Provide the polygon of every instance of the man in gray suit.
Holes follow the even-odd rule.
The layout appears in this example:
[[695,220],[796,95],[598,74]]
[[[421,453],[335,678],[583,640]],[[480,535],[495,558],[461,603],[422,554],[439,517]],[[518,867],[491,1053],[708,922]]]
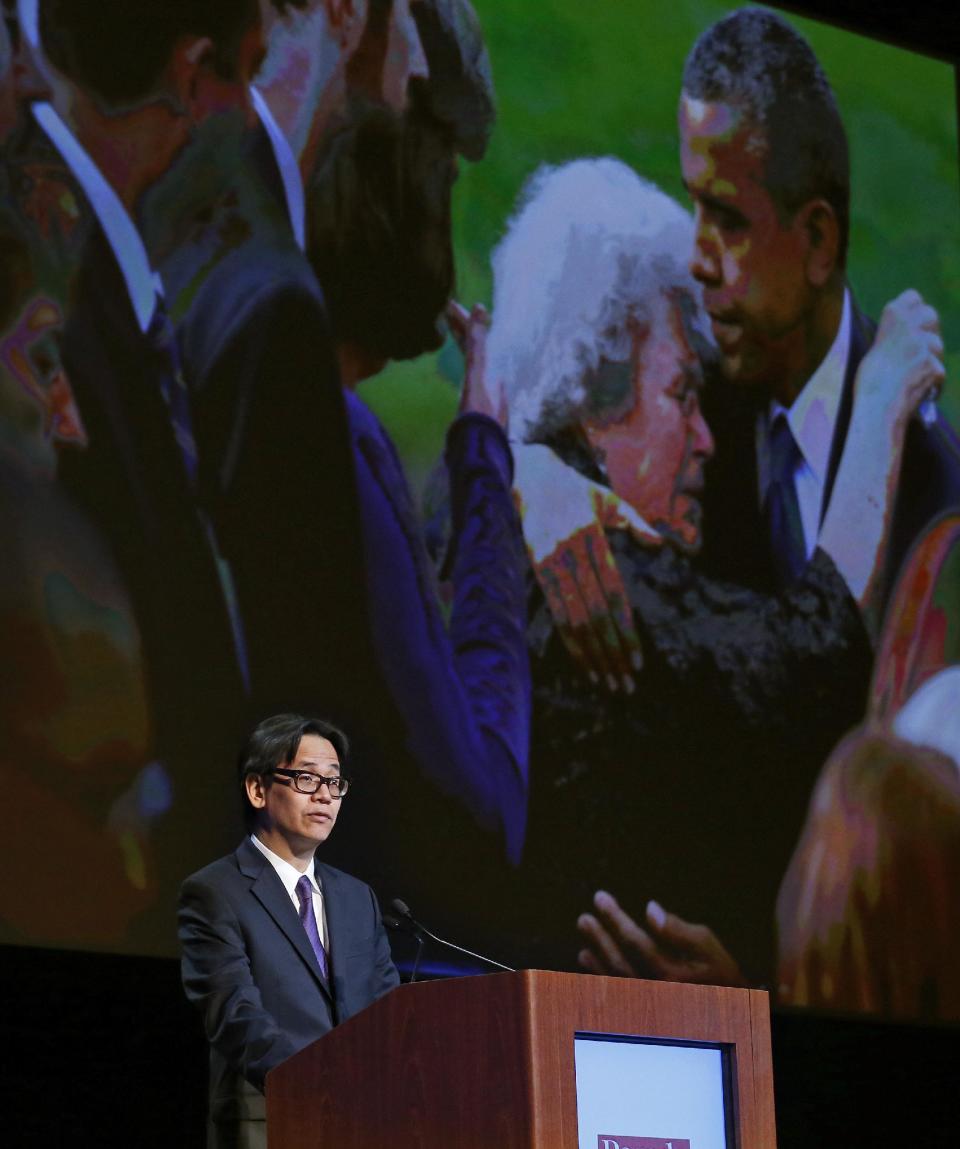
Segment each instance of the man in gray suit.
[[251,833],[234,854],[218,860],[187,879],[182,888],[179,918],[183,981],[187,997],[201,1009],[211,1050],[210,1144],[217,1147],[265,1145],[264,1082],[272,1068],[393,988],[399,982],[374,894],[365,883],[315,860],[315,850],[329,838],[350,783],[341,769],[348,749],[345,735],[325,721],[287,714],[262,721],[245,744],[238,762],[245,812]]

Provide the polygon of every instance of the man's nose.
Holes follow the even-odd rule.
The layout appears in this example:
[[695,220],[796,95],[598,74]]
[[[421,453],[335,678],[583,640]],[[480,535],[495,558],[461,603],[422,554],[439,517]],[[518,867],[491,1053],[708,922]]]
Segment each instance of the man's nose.
[[701,241],[698,237],[689,264],[690,271],[694,278],[703,285],[716,284],[720,277],[720,263],[715,247],[707,242]]

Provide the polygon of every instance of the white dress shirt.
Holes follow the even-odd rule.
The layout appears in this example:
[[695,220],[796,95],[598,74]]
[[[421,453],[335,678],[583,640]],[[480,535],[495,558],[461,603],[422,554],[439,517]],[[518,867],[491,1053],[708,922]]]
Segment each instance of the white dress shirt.
[[795,470],[793,479],[799,505],[807,556],[812,556],[819,536],[827,474],[849,355],[852,324],[852,304],[849,291],[845,291],[842,316],[836,337],[825,357],[788,410],[773,399],[767,411],[760,414],[757,425],[757,454],[761,503],[765,500],[770,481],[769,470],[769,437],[775,420],[780,413],[785,413],[789,426],[802,457]]
[[305,197],[302,177],[297,160],[289,143],[274,117],[266,101],[256,86],[250,86],[250,92],[254,108],[270,140],[281,177],[294,238],[301,251],[306,249],[305,230]]
[[88,153],[50,103],[38,102],[31,105],[34,117],[61,155],[84,192],[113,252],[122,275],[141,331],[145,332],[149,329],[158,297],[163,295],[162,283],[158,274],[152,269],[144,243],[134,223],[119,197]]
[[309,878],[313,893],[313,906],[321,940],[325,950],[329,953],[329,939],[322,891],[315,873],[314,858],[310,860],[307,870],[301,871],[269,849],[256,835],[251,835],[251,841],[271,864],[282,882],[299,916],[300,904],[296,889],[297,883],[305,874]]

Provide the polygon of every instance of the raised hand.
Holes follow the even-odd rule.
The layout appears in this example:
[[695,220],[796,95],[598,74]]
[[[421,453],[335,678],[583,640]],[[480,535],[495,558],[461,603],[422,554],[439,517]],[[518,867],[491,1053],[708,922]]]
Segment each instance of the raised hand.
[[854,420],[860,415],[865,404],[876,405],[886,410],[895,421],[905,422],[924,400],[938,395],[944,379],[944,350],[938,314],[915,290],[909,289],[885,306],[873,345],[861,364],[857,375]]
[[660,547],[662,539],[631,506],[618,498],[610,489],[592,481],[561,461],[548,447],[537,444],[514,444],[515,475],[514,489],[529,557],[562,641],[572,658],[594,682],[604,682],[610,690],[634,690],[634,673],[642,667],[641,647],[627,595],[606,535],[605,529],[626,529],[647,546]]
[[874,345],[860,364],[857,374],[852,415],[832,495],[818,540],[820,546],[833,560],[859,606],[869,631],[877,632],[883,603],[880,593],[887,556],[888,538],[899,481],[907,426],[920,405],[933,408],[932,396],[937,392],[944,379],[943,348],[937,313],[913,290],[907,290],[884,308]]
[[488,379],[486,369],[486,342],[490,324],[489,314],[483,305],[476,303],[469,312],[457,301],[450,299],[445,313],[450,330],[464,356],[465,362],[464,380],[461,394],[460,411],[481,413],[493,418],[506,429],[508,425],[508,407],[505,394],[501,381]]
[[647,903],[645,926],[641,926],[621,908],[614,897],[603,890],[594,895],[594,913],[582,914],[576,924],[587,945],[577,956],[581,966],[589,972],[613,976],[638,977],[711,985],[745,986],[746,982],[736,962],[708,926],[689,923],[665,910],[654,901]]

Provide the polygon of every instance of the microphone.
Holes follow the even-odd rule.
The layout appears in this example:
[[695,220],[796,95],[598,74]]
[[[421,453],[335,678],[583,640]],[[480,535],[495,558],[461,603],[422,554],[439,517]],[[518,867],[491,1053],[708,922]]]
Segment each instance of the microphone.
[[415,982],[424,944],[424,936],[411,920],[401,920],[390,914],[382,914],[382,921],[388,929],[405,932],[414,937],[417,943],[417,947],[409,979],[409,985]]
[[398,898],[394,898],[391,903],[391,907],[401,919],[413,929],[414,933],[422,943],[424,936],[441,945],[507,972],[516,972],[513,968],[493,959],[465,948],[440,937],[433,933],[414,917],[410,909],[405,902]]

